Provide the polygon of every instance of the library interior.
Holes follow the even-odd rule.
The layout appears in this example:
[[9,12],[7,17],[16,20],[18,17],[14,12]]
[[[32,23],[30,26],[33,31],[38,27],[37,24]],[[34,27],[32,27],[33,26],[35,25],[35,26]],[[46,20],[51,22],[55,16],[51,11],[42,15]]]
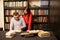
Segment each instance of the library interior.
[[60,40],[60,0],[0,0],[0,39],[3,40]]

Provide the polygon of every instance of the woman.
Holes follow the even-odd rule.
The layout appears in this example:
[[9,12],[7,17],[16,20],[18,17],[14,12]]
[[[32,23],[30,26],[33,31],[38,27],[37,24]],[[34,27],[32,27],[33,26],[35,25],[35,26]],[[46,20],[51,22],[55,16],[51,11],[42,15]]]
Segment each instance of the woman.
[[27,31],[31,30],[31,26],[32,20],[32,14],[29,8],[27,8],[24,12],[24,13],[23,17],[25,22],[27,26],[27,29],[26,27]]

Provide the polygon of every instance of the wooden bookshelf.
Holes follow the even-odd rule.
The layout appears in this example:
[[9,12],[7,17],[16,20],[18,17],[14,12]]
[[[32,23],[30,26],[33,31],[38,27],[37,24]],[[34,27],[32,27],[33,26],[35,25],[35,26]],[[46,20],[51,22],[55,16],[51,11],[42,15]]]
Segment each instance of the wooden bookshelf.
[[[47,25],[45,25],[46,27],[45,30],[48,26],[49,25],[49,9],[51,8],[49,7],[49,1],[47,0],[44,1],[44,0],[33,1],[33,0],[4,0],[4,4],[5,2],[8,3],[8,4],[6,4],[4,5],[4,19],[5,19],[5,29],[9,29],[9,27],[8,26],[6,27],[6,23],[8,25],[10,24],[10,22],[6,22],[8,20],[8,21],[11,21],[9,20],[8,19],[6,20],[6,16],[8,18],[8,17],[13,17],[13,15],[10,15],[11,13],[10,12],[11,10],[15,10],[15,11],[18,10],[19,11],[19,10],[23,10],[24,11],[24,9],[26,8],[26,6],[24,6],[25,5],[24,2],[28,2],[30,5],[28,6],[30,9],[33,15],[33,21],[32,21],[32,26],[34,30],[37,27],[37,25],[41,25],[41,26],[38,26],[38,29],[40,27],[40,29],[43,29],[44,30],[44,26],[42,25],[47,24]],[[18,7],[16,5],[19,5],[15,3],[14,7],[13,7],[12,6],[10,7],[10,5],[8,5],[9,4],[9,2],[17,2],[18,3],[18,2],[22,2],[22,6],[21,7],[19,6]],[[40,1],[40,4],[39,4],[40,6],[37,5],[38,2]],[[31,1],[33,5],[30,4]],[[47,19],[44,18],[44,17],[47,17]],[[36,4],[33,3],[36,2]],[[12,11],[12,14],[14,11]],[[44,21],[47,21],[47,22],[44,22]],[[45,2],[45,4],[43,2]],[[41,17],[43,18],[41,19]],[[41,22],[40,20],[42,20]],[[39,11],[39,10],[41,10]],[[43,4],[42,3],[43,3]],[[18,12],[19,13],[19,12]],[[22,15],[22,14],[21,14]],[[35,21],[34,21],[35,20]],[[39,20],[39,21],[38,21]],[[48,21],[47,20],[48,20]],[[40,21],[40,22],[39,21]],[[36,25],[36,26],[35,26]]]

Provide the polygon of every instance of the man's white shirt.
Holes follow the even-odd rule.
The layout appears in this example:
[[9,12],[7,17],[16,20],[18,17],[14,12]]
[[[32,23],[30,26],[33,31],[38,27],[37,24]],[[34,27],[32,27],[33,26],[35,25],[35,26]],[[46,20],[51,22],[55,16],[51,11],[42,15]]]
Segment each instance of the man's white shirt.
[[18,30],[20,26],[22,28],[26,27],[25,21],[24,21],[23,17],[20,17],[18,21],[13,18],[15,17],[13,17],[10,22],[10,29],[11,31],[13,27],[15,29],[13,30]]

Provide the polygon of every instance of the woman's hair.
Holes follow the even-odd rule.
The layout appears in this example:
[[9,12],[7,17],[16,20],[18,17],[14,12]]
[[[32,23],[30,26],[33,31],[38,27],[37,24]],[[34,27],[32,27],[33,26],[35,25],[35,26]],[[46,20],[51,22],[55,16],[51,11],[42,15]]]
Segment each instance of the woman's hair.
[[30,9],[29,6],[26,10],[29,15],[30,15]]

